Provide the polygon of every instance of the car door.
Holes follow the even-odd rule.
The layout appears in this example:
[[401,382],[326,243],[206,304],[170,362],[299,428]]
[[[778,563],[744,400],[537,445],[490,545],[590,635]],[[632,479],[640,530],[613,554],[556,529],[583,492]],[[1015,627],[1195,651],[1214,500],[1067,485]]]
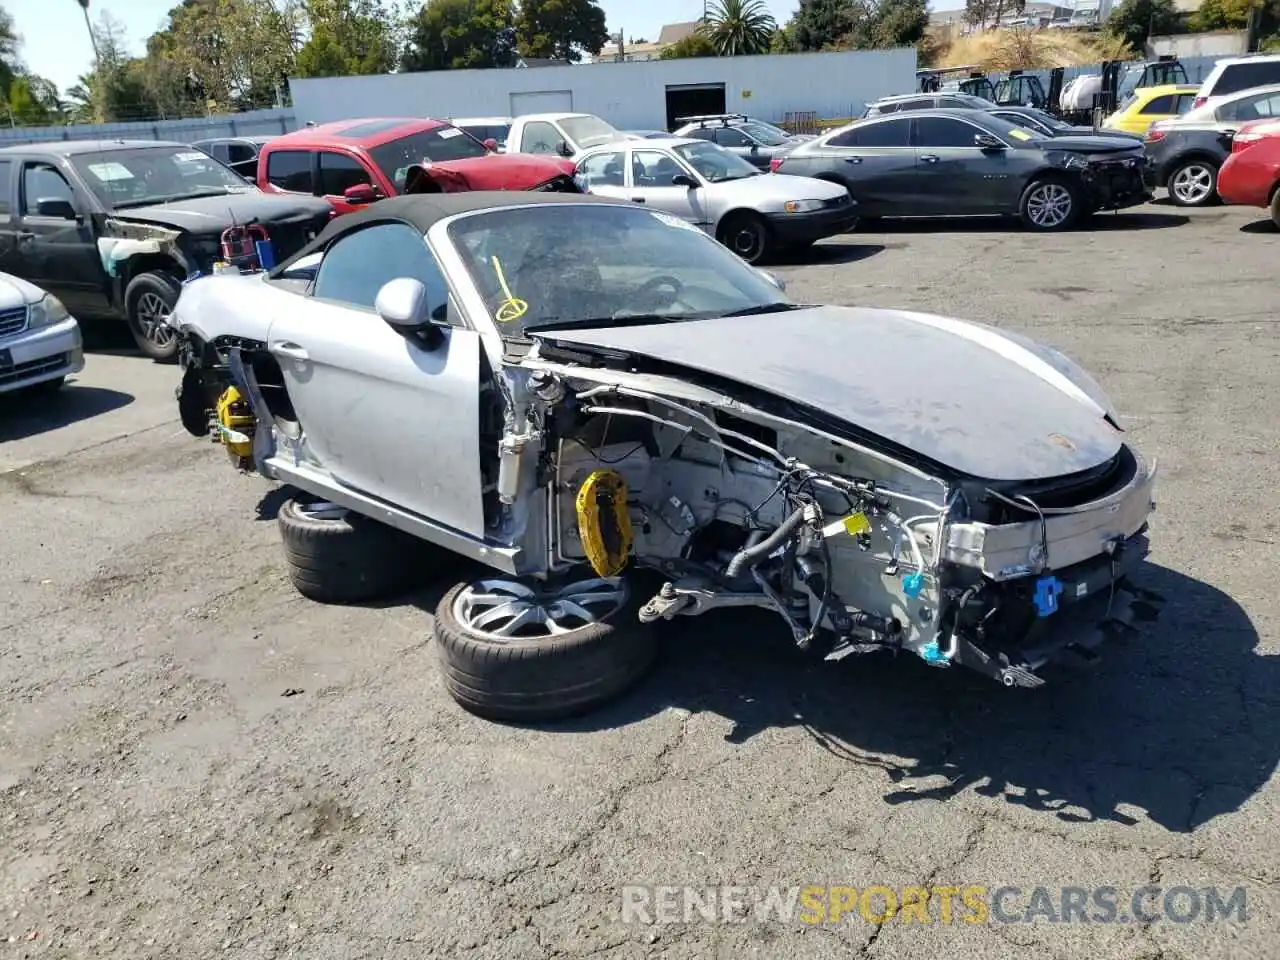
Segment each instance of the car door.
[[547,121],[535,120],[524,123],[518,150],[523,153],[556,156],[560,155],[558,147],[561,142],[569,143],[564,134],[553,124]]
[[366,184],[374,187],[375,182],[373,176],[358,159],[334,150],[321,149],[316,152],[318,160],[316,186],[316,193],[324,198],[340,213],[347,213],[367,207],[368,203],[357,203],[348,199],[344,192],[351,187]]
[[227,144],[227,165],[235,172],[251,181],[255,178],[257,165],[258,151],[254,144],[246,141],[233,141]]
[[18,275],[16,269],[17,234],[18,230],[16,198],[17,190],[13,181],[14,161],[8,158],[0,159],[0,271]]
[[[403,222],[377,222],[337,240],[324,254],[309,292],[290,295],[271,317],[267,347],[278,361],[309,450],[337,482],[478,539],[484,534],[479,442],[480,337],[460,320],[443,273],[420,232]],[[373,305],[383,284],[400,277],[416,277],[426,285],[435,320],[448,324],[442,344],[432,350],[393,331],[377,314]]]
[[891,115],[886,118],[858,124],[831,138],[822,150],[828,157],[825,169],[846,184],[864,216],[904,215],[912,213],[918,202],[915,192],[915,152],[910,143],[910,116]]
[[313,152],[307,149],[293,150],[282,149],[268,151],[266,165],[266,185],[278,191],[314,195],[315,187],[315,158]]
[[579,182],[587,192],[597,195],[626,200],[629,196],[626,181],[626,152],[622,149],[594,152],[582,159],[577,165],[575,175]]
[[912,143],[915,150],[917,189],[923,214],[938,216],[983,214],[1005,212],[1013,178],[1007,150],[984,150],[976,145],[974,137],[988,132],[973,124],[954,117],[924,115],[912,119]]
[[[96,316],[108,311],[107,280],[94,235],[91,200],[84,194],[77,192],[67,177],[52,160],[27,159],[22,162],[18,185],[18,209],[13,260],[15,274],[42,287],[62,300],[73,314]],[[51,213],[53,204],[59,202],[69,205],[72,216]],[[104,170],[100,179],[110,180],[112,171]]]
[[769,156],[761,153],[757,144],[743,132],[735,127],[727,126],[721,126],[713,130],[714,141],[718,146],[756,166],[767,169],[769,165]]
[[[628,149],[629,161],[627,165],[628,188],[625,196],[632,201],[655,210],[671,214],[701,227],[706,225],[705,201],[702,195],[705,191],[701,178],[697,177],[669,151],[652,148]],[[680,174],[687,176],[699,184],[696,188],[672,183],[672,178]]]

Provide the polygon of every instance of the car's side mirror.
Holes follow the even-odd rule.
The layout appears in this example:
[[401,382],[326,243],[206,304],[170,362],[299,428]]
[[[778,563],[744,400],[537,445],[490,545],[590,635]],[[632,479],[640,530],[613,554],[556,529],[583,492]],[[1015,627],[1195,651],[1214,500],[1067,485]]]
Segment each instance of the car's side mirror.
[[375,311],[384,322],[404,338],[415,340],[430,350],[438,346],[444,340],[442,327],[432,320],[429,299],[425,285],[415,278],[401,277],[389,281],[380,288],[375,300]]
[[754,143],[750,144],[750,153],[755,154],[759,154],[759,145]]
[[494,138],[492,137],[484,139],[483,144],[488,151],[493,152],[497,152],[499,147],[498,141]]
[[974,144],[978,147],[983,150],[997,151],[1005,149],[1005,144],[997,138],[993,136],[985,134],[976,134],[974,137]]
[[755,268],[757,273],[764,279],[779,290],[785,292],[786,288],[786,283],[781,278],[770,272],[759,268]]
[[377,190],[371,183],[361,183],[346,188],[343,192],[344,200],[354,204],[366,204],[377,200],[379,195]]
[[573,151],[567,141],[562,140],[557,143],[555,150],[557,154],[562,157],[568,158],[573,156]]
[[41,198],[37,200],[36,211],[38,216],[51,218],[71,220],[77,219],[78,214],[70,200],[59,198]]
[[672,176],[671,183],[676,186],[683,186],[689,188],[697,188],[699,183],[691,176],[684,173],[679,173]]

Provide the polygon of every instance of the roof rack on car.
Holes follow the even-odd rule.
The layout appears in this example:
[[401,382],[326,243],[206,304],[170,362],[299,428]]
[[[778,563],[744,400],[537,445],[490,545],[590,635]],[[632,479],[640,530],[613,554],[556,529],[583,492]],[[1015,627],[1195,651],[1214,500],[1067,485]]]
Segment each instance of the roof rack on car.
[[744,114],[714,114],[710,115],[695,115],[675,118],[678,123],[703,123],[716,121],[727,124],[728,122],[737,120],[744,121],[749,118]]

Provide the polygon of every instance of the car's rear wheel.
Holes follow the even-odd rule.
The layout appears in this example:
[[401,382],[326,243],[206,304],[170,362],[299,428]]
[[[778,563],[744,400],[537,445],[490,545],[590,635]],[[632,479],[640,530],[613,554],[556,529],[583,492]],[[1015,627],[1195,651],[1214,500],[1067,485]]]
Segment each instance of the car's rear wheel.
[[1270,214],[1273,222],[1278,229],[1280,229],[1280,185],[1273,189],[1270,204]]
[[736,213],[727,218],[720,229],[719,238],[722,243],[748,263],[754,265],[763,262],[769,252],[770,240],[768,227],[760,216],[748,213]]
[[159,272],[144,272],[133,278],[127,286],[125,294],[126,319],[139,351],[157,362],[171,363],[176,361],[179,345],[178,332],[166,323],[179,297],[182,288],[175,278]]
[[277,518],[290,579],[301,596],[322,603],[355,603],[390,597],[410,590],[424,582],[442,561],[444,552],[403,532],[323,500],[300,495],[281,504]]
[[654,628],[638,620],[638,605],[626,579],[592,577],[551,584],[495,578],[457,584],[441,600],[435,613],[434,632],[446,688],[453,699],[468,711],[490,719],[512,721],[541,721],[578,715],[620,695],[645,675],[656,655]]
[[1217,201],[1217,182],[1218,168],[1207,160],[1195,159],[1182,163],[1171,172],[1166,183],[1170,201],[1176,205],[1186,207],[1196,207],[1207,206]]
[[1076,223],[1084,213],[1081,192],[1077,185],[1063,178],[1046,177],[1034,181],[1024,190],[1019,209],[1021,220],[1028,228],[1039,231],[1051,231],[1068,229]]

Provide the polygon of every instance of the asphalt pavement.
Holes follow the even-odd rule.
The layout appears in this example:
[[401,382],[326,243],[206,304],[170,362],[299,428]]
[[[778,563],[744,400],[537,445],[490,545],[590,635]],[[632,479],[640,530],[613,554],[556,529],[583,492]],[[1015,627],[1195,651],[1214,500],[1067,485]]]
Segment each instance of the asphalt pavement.
[[[803,665],[773,617],[726,614],[670,626],[658,669],[633,695],[578,722],[533,730],[497,725],[464,714],[440,688],[429,614],[445,583],[390,605],[338,608],[303,601],[286,582],[274,519],[280,496],[265,480],[237,475],[218,446],[191,438],[176,421],[175,370],[131,356],[117,335],[98,333],[85,372],[54,400],[0,402],[0,942],[6,956],[173,958],[673,957],[1064,958],[1071,960],[1244,960],[1280,957],[1280,495],[1280,334],[1275,299],[1280,238],[1257,211],[1150,206],[1063,235],[1037,236],[996,224],[902,225],[840,237],[776,269],[800,300],[919,309],[988,322],[1050,342],[1084,364],[1111,394],[1134,441],[1159,463],[1158,507],[1143,584],[1167,598],[1161,618],[1109,651],[1095,668],[1037,691],[1007,691],[976,676],[931,669],[915,659],[850,658],[838,664]],[[934,890],[928,923],[905,910],[881,924],[867,921],[914,886]],[[726,895],[757,906],[742,923],[719,915]],[[942,885],[961,888],[947,920]],[[968,894],[992,916],[959,907]],[[1068,909],[1082,890],[1089,910]]]

